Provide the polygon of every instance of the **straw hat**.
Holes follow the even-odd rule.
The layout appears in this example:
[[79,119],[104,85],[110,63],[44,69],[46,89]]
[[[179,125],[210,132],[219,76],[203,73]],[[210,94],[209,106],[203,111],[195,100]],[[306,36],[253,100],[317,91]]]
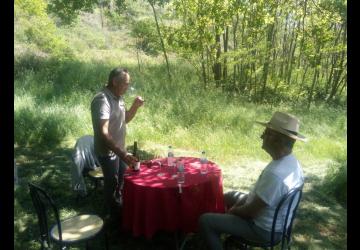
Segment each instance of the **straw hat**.
[[304,141],[308,140],[303,135],[299,134],[299,128],[300,122],[298,118],[289,114],[281,112],[275,112],[269,122],[261,122],[257,121],[257,123],[276,131],[289,137],[296,140]]

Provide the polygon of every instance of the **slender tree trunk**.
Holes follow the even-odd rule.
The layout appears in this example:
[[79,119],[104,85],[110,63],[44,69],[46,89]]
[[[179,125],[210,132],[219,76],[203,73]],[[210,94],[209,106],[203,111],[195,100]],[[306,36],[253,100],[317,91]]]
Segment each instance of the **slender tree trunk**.
[[206,61],[207,69],[206,67],[207,73],[206,75],[208,76],[209,79],[210,77],[210,71],[211,63],[209,59],[209,51],[207,47],[206,52]]
[[139,49],[137,47],[136,49],[136,53],[137,57],[138,67],[139,72],[141,72],[140,61]]
[[337,55],[332,55],[331,58],[331,65],[330,74],[329,72],[325,87],[325,91],[326,95],[330,94],[328,93],[330,89],[331,85],[331,82],[333,78],[333,74],[335,66],[336,59]]
[[296,101],[298,101],[305,84],[305,77],[307,73],[309,65],[308,67],[308,63],[305,67],[305,69],[303,73],[301,81],[300,86],[299,92],[296,98]]
[[103,16],[103,2],[100,2],[99,5],[100,13],[101,25],[102,29],[104,27]]
[[[229,32],[229,28],[230,27],[226,26],[225,31],[223,35],[224,47],[224,53],[227,53],[228,49],[228,44]],[[225,56],[224,60],[223,71],[223,78],[226,83],[227,75],[227,60]]]
[[[341,83],[341,76],[347,66],[347,62],[346,64],[345,59],[346,54],[344,49],[341,53],[340,62],[337,64],[336,62],[336,67],[339,69],[335,71],[332,79],[331,90],[330,94],[329,95],[328,100],[331,100],[336,94],[338,90]],[[345,26],[342,35],[342,43],[345,44],[346,44],[346,27],[344,23],[343,25]],[[341,26],[340,32],[342,31],[342,27]]]
[[261,96],[261,100],[265,99],[264,98],[267,81],[268,74],[270,61],[270,54],[272,46],[272,40],[274,28],[274,24],[270,24],[268,28],[266,52],[266,56],[264,65],[263,66],[262,85]]
[[202,51],[201,54],[201,60],[202,72],[202,76],[204,84],[204,88],[208,87],[207,86],[207,82],[206,69],[204,54],[204,51]]
[[167,68],[168,77],[170,82],[172,82],[172,78],[171,76],[169,63],[168,59],[164,42],[161,34],[157,16],[156,11],[154,7],[155,1],[153,0],[148,0],[149,3],[153,11],[153,14],[155,19],[157,31],[158,33],[162,48],[166,62]]
[[347,81],[345,80],[347,76],[347,74],[344,74],[343,79],[342,77],[341,83],[343,83],[338,94],[340,96],[341,95],[344,88],[345,88],[346,84]]
[[216,34],[215,38],[217,49],[216,56],[216,60],[214,66],[214,79],[216,83],[217,88],[218,87],[220,86],[221,76],[221,64],[220,60],[221,52],[220,35],[218,34]]
[[288,20],[289,14],[287,14],[286,17],[284,27],[283,41],[283,45],[282,47],[283,49],[282,54],[282,58],[280,66],[279,78],[281,79],[283,76],[285,64],[285,59],[287,52],[287,32]]
[[308,103],[307,108],[309,111],[311,103],[313,100],[314,92],[316,84],[318,80],[319,74],[319,69],[318,65],[320,64],[321,60],[321,56],[322,56],[320,52],[321,48],[321,45],[319,44],[316,51],[317,60],[315,62],[314,68],[315,67],[312,83],[308,99]]
[[308,99],[307,109],[309,110],[310,108],[313,97],[313,94],[317,80],[319,72],[318,68],[316,66],[315,69],[314,73],[311,87]]
[[[296,30],[294,29],[292,37],[292,39],[290,47],[290,51],[289,62],[289,66],[287,74],[287,84],[289,85],[291,82],[291,77],[293,68],[294,60],[294,56],[297,43],[297,40],[298,32],[294,31]],[[300,25],[300,21],[298,24],[298,28],[296,29],[299,29]]]
[[307,11],[307,0],[304,0],[303,14],[302,21],[302,36],[300,44],[299,55],[298,60],[298,64],[297,68],[301,67],[300,66],[300,65],[302,54],[305,38],[305,19]]
[[277,14],[278,2],[277,0],[274,6],[273,5],[274,10],[272,14],[273,14],[274,18],[274,23],[269,24],[268,27],[266,42],[266,55],[265,62],[263,68],[262,82],[261,99],[262,101],[264,98],[267,81],[269,70],[270,60],[271,54],[271,50],[274,49],[275,39],[275,32],[276,28],[275,25],[277,22]]
[[[233,43],[234,49],[236,52],[238,47],[237,44],[237,38],[236,34],[239,20],[239,15],[237,12],[236,16],[236,20],[234,24],[233,25]],[[238,57],[235,56],[234,59],[235,62],[233,68],[233,86],[236,87],[237,87],[237,63]]]

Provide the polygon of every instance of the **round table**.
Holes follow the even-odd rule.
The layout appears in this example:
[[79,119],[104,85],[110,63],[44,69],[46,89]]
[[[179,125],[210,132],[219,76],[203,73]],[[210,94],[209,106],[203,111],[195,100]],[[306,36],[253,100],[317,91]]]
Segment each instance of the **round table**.
[[[167,165],[167,158],[155,159],[150,161],[142,162],[140,166],[140,171],[135,172],[129,169],[125,172],[123,194],[123,211],[122,209],[123,227],[126,230],[131,230],[134,236],[138,236],[143,235],[150,239],[157,231],[161,230],[174,232],[180,230],[186,233],[197,231],[197,225],[199,216],[204,213],[209,212],[213,212],[224,213],[224,206],[221,169],[214,163],[208,160],[208,174],[200,174],[200,159],[192,157],[175,157],[176,160],[180,160],[184,163],[185,171],[185,183],[181,184],[181,191],[177,182],[177,178],[172,177],[173,172]],[[162,164],[162,170],[159,169],[159,160]],[[163,175],[157,175],[161,172]]]

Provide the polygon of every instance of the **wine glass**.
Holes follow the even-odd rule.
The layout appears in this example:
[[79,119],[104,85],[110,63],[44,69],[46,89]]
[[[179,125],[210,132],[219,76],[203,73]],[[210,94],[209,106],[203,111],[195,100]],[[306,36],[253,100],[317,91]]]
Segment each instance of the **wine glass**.
[[153,161],[153,166],[159,166],[155,168],[157,169],[158,168],[159,169],[159,173],[156,175],[160,177],[163,176],[164,176],[164,174],[162,170],[162,163],[159,161],[155,161],[154,163]]
[[127,91],[128,96],[129,94],[129,97],[135,97],[137,94],[136,87],[135,89],[134,83],[131,87],[130,85]]

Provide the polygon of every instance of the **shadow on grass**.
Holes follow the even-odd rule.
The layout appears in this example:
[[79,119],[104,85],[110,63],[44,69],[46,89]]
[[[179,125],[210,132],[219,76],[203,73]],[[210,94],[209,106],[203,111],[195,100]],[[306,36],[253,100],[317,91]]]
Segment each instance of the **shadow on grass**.
[[301,249],[314,249],[347,249],[346,209],[345,209],[336,201],[334,197],[327,196],[323,191],[323,187],[321,186],[322,180],[318,177],[314,175],[308,175],[305,183],[302,200],[295,221],[293,232],[294,247]]
[[[91,194],[92,190],[90,179],[84,178],[89,188],[90,195],[77,200],[77,195],[71,189],[70,184],[71,148],[56,148],[52,151],[48,151],[38,148],[33,148],[17,147],[15,150],[15,157],[18,167],[19,184],[14,191],[14,237],[15,249],[40,249],[39,231],[36,214],[31,200],[28,188],[28,182],[32,182],[40,186],[46,190],[53,199],[59,210],[61,219],[77,214],[88,213],[94,213],[104,217],[103,199],[101,187]],[[155,235],[153,239],[149,241],[141,237],[134,239],[130,233],[124,232],[110,239],[110,249],[170,249],[175,246],[174,235],[167,233],[159,233]],[[91,245],[92,249],[104,249],[103,237],[99,237],[91,241]],[[155,158],[154,154],[141,150],[137,150],[142,160]],[[76,245],[74,249],[78,247],[83,248],[82,244]],[[131,145],[127,151],[132,151]],[[55,221],[50,221],[51,226]]]
[[[20,180],[20,185],[15,189],[14,214],[14,237],[15,249],[39,249],[40,245],[38,240],[39,234],[37,220],[26,184],[30,181],[42,186],[53,198],[60,211],[62,219],[72,215],[84,213],[95,213],[104,217],[103,199],[101,187],[94,193],[77,201],[76,196],[70,187],[70,163],[72,148],[56,148],[51,151],[44,150],[37,148],[19,148],[15,149],[15,158],[18,165],[18,173]],[[319,185],[322,179],[313,175],[308,175],[305,185],[303,195],[293,229],[293,249],[346,249],[347,234],[346,229],[346,210],[342,207],[331,197],[326,196]],[[110,249],[175,249],[174,233],[158,232],[150,241],[142,237],[134,238],[129,231],[110,235]],[[91,241],[92,249],[103,249],[104,244],[103,238],[99,237]],[[189,241],[185,249],[198,249],[199,242],[198,235]],[[138,152],[142,160],[151,159],[155,157],[152,153],[140,150]],[[90,181],[86,179],[90,191]],[[127,149],[132,152],[132,145]]]

